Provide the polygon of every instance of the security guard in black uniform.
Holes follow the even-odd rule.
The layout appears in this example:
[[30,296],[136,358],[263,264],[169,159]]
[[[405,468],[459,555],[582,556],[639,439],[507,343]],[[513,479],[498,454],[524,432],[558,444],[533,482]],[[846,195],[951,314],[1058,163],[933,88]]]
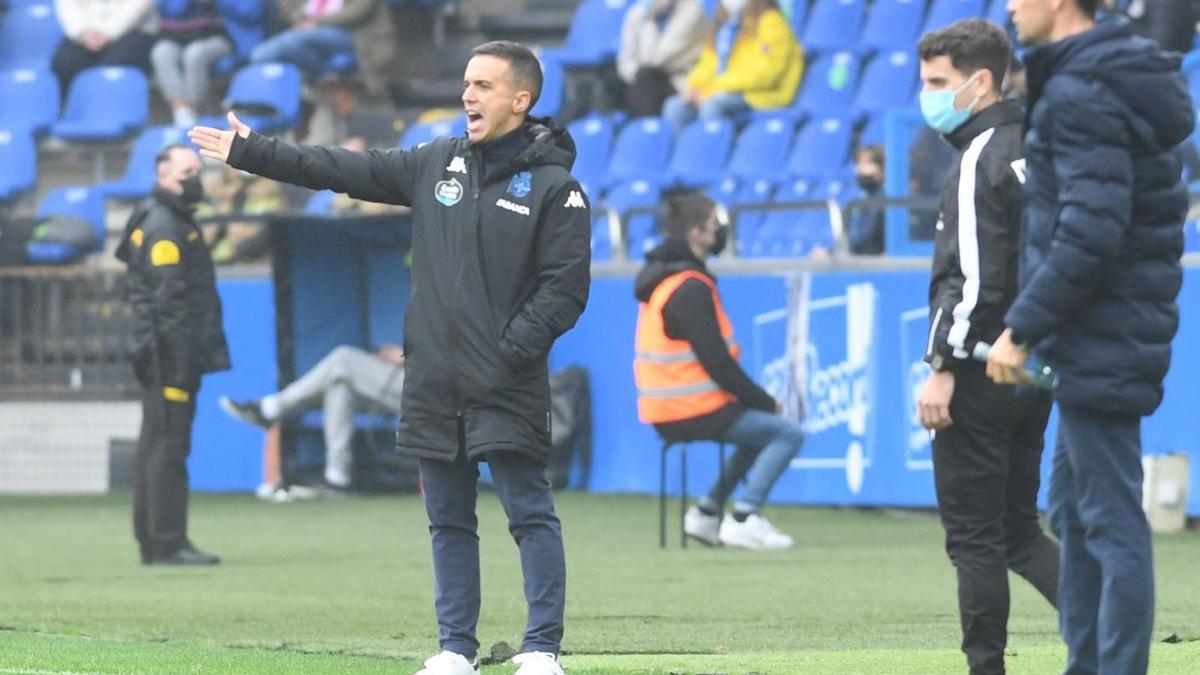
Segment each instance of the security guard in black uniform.
[[200,378],[205,373],[226,370],[230,365],[211,255],[191,212],[204,195],[200,179],[201,164],[197,153],[185,144],[167,145],[156,158],[157,183],[151,196],[139,205],[131,217],[116,256],[129,267],[126,294],[136,319],[130,354],[134,369],[143,390],[143,419],[137,451],[134,496],[134,530],[144,564],[207,565],[219,563],[219,557],[198,551],[187,538],[188,477],[186,464]]

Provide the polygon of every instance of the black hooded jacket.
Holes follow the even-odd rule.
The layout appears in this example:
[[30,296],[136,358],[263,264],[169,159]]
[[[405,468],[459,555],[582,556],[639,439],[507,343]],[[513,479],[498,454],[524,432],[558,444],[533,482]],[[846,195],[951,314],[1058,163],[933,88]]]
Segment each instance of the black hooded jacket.
[[[720,330],[710,288],[701,281],[690,279],[680,285],[663,307],[664,328],[668,338],[688,340],[702,366],[719,386],[739,400],[709,414],[685,420],[655,425],[660,435],[668,439],[710,439],[718,437],[738,419],[747,407],[774,412],[776,403],[773,397],[753,381],[730,355]],[[703,262],[697,259],[685,242],[669,238],[646,255],[646,262],[635,279],[635,297],[640,302],[647,302],[660,283],[669,276],[687,270],[695,270],[717,281]]]
[[1179,315],[1175,300],[1182,281],[1183,225],[1188,204],[1187,190],[1181,179],[1180,143],[1192,132],[1194,111],[1178,55],[1162,52],[1154,42],[1133,36],[1127,20],[1112,20],[1072,37],[1029,50],[1026,55],[1029,98],[1026,139],[1026,222],[1021,258],[1021,291],[1004,319],[1018,343],[1028,343],[1058,366],[1062,380],[1054,395],[1061,402],[1124,415],[1149,415],[1160,403]]
[[216,289],[214,266],[209,249],[193,218],[192,208],[176,195],[156,186],[151,196],[140,203],[128,221],[124,235],[115,256],[129,267],[125,292],[134,314],[133,338],[129,348],[130,356],[142,381],[192,392],[197,391],[202,374],[229,369],[231,364],[222,322],[222,308]]
[[573,326],[586,305],[590,281],[590,208],[585,194],[569,172],[576,155],[570,134],[539,118],[479,148],[463,137],[442,138],[412,150],[374,150],[358,153],[336,148],[297,146],[256,134],[234,141],[228,163],[257,174],[317,189],[329,189],[367,200],[413,207],[412,292],[404,323],[406,377],[397,442],[400,452],[450,461],[463,451],[472,459],[490,450],[513,450],[545,462],[550,446],[550,409],[547,357],[556,338]]

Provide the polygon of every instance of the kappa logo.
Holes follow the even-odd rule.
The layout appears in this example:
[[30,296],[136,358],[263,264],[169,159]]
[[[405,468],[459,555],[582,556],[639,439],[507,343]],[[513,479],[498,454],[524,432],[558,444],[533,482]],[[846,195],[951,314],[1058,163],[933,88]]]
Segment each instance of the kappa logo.
[[442,204],[448,207],[456,205],[462,198],[464,192],[464,188],[454,177],[449,180],[439,181],[435,187],[435,198]]
[[506,192],[518,199],[526,197],[532,190],[532,176],[530,171],[522,171],[512,176],[508,185]]
[[445,170],[452,173],[468,174],[464,158],[459,156],[455,156]]
[[563,206],[566,208],[586,208],[586,203],[580,191],[576,190],[572,190]]
[[530,208],[528,206],[515,203],[503,198],[501,198],[496,201],[496,206],[521,215],[528,216],[531,214]]

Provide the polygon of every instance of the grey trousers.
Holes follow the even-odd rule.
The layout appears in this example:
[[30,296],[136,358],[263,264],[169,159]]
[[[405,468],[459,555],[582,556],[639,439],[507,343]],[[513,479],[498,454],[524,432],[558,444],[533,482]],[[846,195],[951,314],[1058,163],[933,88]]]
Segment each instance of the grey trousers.
[[181,45],[173,40],[159,39],[151,49],[150,56],[153,72],[163,96],[167,101],[184,100],[191,108],[198,109],[210,101],[210,71],[212,64],[225,55],[232,53],[232,46],[227,39],[221,36],[213,36]]
[[400,411],[404,374],[403,368],[366,351],[351,346],[342,346],[333,350],[307,373],[276,394],[281,417],[300,412],[319,400],[323,403],[325,444],[327,449],[325,476],[330,483],[340,485],[349,484],[352,457],[351,444],[355,427],[355,416],[360,408],[371,408],[398,415]]

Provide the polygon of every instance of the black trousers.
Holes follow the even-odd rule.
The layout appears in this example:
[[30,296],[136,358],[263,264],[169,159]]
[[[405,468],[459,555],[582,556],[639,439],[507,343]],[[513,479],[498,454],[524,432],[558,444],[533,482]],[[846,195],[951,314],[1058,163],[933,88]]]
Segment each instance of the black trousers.
[[134,532],[144,562],[173,554],[187,544],[188,476],[186,461],[191,449],[191,432],[195,411],[196,391],[190,391],[187,403],[165,399],[162,385],[145,384],[143,395],[143,418],[136,456],[133,517]]
[[66,100],[70,85],[78,73],[85,69],[96,66],[134,66],[146,72],[149,68],[149,53],[155,41],[154,37],[135,29],[114,41],[99,52],[92,52],[80,43],[64,38],[60,43],[53,56],[51,68],[59,80],[62,99]]
[[1051,404],[1047,395],[1023,390],[1019,397],[1014,387],[996,385],[986,377],[983,364],[963,363],[956,371],[956,385],[950,408],[952,426],[937,433],[933,445],[934,474],[940,515],[946,534],[946,550],[957,571],[959,609],[963,635],[962,647],[972,674],[1003,673],[1010,598],[1007,570],[1012,570],[1030,582],[1053,606],[1056,602],[1059,567],[1059,546],[1045,535],[1039,522],[1036,504],[1045,428]]

